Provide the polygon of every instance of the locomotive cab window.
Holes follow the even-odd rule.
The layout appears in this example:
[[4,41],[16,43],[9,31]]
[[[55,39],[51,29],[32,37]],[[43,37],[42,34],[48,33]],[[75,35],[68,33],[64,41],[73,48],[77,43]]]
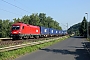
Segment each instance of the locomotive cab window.
[[21,28],[24,29],[24,26]]
[[12,26],[12,30],[19,30],[20,28],[20,26]]

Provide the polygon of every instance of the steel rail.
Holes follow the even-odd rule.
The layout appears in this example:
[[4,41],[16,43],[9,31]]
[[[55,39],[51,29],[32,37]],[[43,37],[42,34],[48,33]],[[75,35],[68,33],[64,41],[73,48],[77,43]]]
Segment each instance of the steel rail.
[[65,36],[57,38],[53,39],[45,40],[44,41],[32,42],[29,43],[16,45],[7,47],[0,48],[0,52],[2,52],[12,50],[24,47],[29,46],[31,46],[44,43],[47,42],[54,41],[52,40],[57,40],[64,37],[66,38],[68,37]]

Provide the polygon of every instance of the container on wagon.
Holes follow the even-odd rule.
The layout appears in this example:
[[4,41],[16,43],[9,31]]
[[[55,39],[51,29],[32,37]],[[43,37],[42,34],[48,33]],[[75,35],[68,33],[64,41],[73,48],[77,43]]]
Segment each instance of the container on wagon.
[[49,36],[49,28],[48,28],[41,26],[40,27],[40,31],[41,37],[45,37]]
[[67,31],[67,30],[62,31],[64,32],[64,35],[68,34]]
[[55,29],[55,36],[59,36],[59,30]]
[[62,35],[66,35],[67,34],[67,30],[63,30],[62,33],[63,31]]
[[59,30],[55,30],[55,34],[58,35],[59,34]]
[[49,28],[49,32],[50,36],[54,36],[56,34],[55,30],[56,31],[55,29],[51,28]]
[[59,30],[59,34],[61,37],[62,34],[62,30]]

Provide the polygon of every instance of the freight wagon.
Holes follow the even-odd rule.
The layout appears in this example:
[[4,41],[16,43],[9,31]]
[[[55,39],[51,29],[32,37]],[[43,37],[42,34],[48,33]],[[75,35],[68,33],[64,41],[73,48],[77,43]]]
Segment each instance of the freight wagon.
[[40,35],[41,33],[40,37],[48,37],[49,35],[49,28],[44,27],[40,26]]
[[59,36],[62,36],[62,30],[59,30]]
[[50,36],[58,36],[59,33],[58,30],[57,30],[53,28],[49,28],[49,32]]
[[68,30],[62,30],[62,34],[63,36],[68,34],[67,31]]

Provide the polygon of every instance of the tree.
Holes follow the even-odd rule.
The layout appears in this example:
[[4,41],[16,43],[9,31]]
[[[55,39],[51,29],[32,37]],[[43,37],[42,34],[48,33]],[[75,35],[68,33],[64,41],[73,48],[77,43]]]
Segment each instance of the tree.
[[76,32],[77,31],[78,31],[78,35],[80,35],[79,30],[81,25],[81,21],[80,23],[75,24],[68,29],[68,34],[71,34]]
[[81,36],[85,36],[86,38],[87,34],[87,21],[85,17],[84,16],[80,26],[79,31]]
[[36,25],[40,26],[40,22],[39,24],[40,20],[38,14],[37,13],[35,14],[30,15],[30,17],[29,24]]
[[2,37],[9,37],[10,31],[10,29],[11,25],[9,25],[10,21],[11,20],[3,20],[2,23]]
[[0,18],[0,39],[2,36],[2,20]]
[[27,15],[26,15],[21,18],[21,22],[28,24],[29,24],[30,17]]
[[27,15],[26,15],[21,18],[15,18],[14,17],[13,22],[7,19],[8,20],[1,20],[0,18],[0,38],[3,37],[9,37],[11,27],[13,23],[22,22],[27,23],[25,24],[30,24],[38,26],[43,26],[48,28],[52,28],[60,30],[62,29],[60,25],[59,27],[59,23],[49,16],[47,17],[45,13],[41,13],[37,14],[39,13],[34,14],[33,12],[33,14],[29,16]]
[[15,18],[13,19],[14,23],[19,22],[22,20],[19,18]]
[[45,24],[46,26],[46,14],[45,13],[41,13],[39,14],[40,24],[41,26],[45,26],[46,28]]
[[69,34],[76,33],[76,35],[84,36],[87,37],[87,23],[88,23],[85,17],[84,16],[82,22],[76,24],[72,26],[68,29],[68,32]]

